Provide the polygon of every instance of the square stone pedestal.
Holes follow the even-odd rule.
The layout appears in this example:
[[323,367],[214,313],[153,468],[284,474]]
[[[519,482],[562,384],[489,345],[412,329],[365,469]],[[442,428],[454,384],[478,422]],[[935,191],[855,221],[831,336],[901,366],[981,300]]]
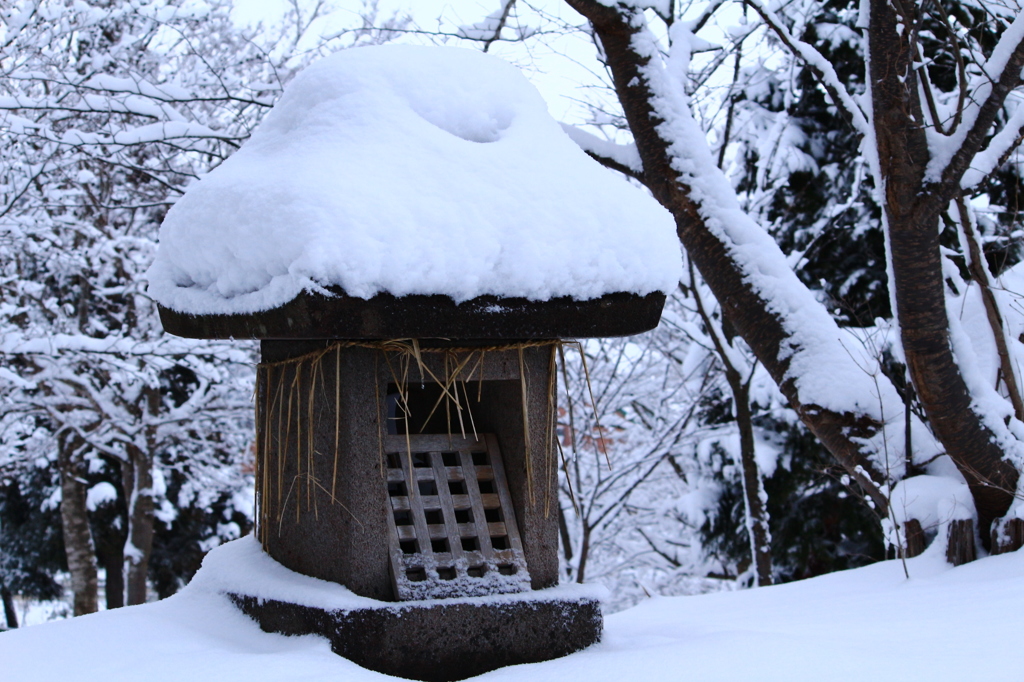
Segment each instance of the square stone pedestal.
[[543,661],[568,655],[599,641],[603,623],[599,602],[591,598],[568,599],[533,591],[493,599],[441,600],[401,603],[381,603],[376,607],[332,610],[230,593],[229,597],[242,611],[258,622],[263,631],[292,635],[316,634],[328,638],[334,652],[368,669],[397,677],[434,682],[461,680],[505,666]]
[[381,601],[360,596],[341,585],[297,573],[274,561],[251,535],[211,550],[190,585],[226,595],[240,610],[255,620],[264,631],[289,635],[319,635],[329,640],[333,651],[368,669],[399,677],[429,681],[460,680],[505,666],[543,661],[571,654],[599,641],[603,625],[598,588],[573,584],[512,594],[399,602]]

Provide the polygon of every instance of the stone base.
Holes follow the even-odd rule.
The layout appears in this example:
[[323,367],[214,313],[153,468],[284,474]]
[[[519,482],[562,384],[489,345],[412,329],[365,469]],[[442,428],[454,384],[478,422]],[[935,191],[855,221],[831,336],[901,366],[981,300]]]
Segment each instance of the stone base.
[[334,652],[368,669],[394,676],[430,682],[461,680],[505,666],[543,661],[568,655],[599,641],[603,625],[599,602],[593,599],[538,599],[529,594],[490,601],[439,601],[381,604],[380,607],[330,610],[230,593],[229,597],[242,611],[257,621],[264,631],[289,635],[317,634],[329,639]]

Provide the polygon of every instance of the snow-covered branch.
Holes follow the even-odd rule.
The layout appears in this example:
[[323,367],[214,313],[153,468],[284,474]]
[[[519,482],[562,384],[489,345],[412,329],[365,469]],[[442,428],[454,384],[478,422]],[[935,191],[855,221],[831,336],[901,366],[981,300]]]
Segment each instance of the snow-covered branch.
[[781,18],[760,0],[748,0],[747,4],[758,14],[769,28],[775,33],[782,43],[812,71],[828,94],[834,105],[840,109],[851,124],[862,135],[869,135],[870,127],[865,113],[840,79],[834,68],[815,47],[799,39],[790,32]]
[[603,139],[578,127],[562,123],[563,130],[581,149],[594,159],[606,167],[643,182],[643,166],[635,144],[622,145]]
[[[926,170],[926,178],[933,183],[941,183],[943,195],[947,201],[959,191],[963,177],[974,161],[1011,92],[1021,85],[1021,72],[1024,67],[1024,15],[1019,15],[1003,33],[990,58],[983,64],[979,64],[980,71],[968,87],[967,101],[961,125],[950,138],[935,139],[938,133],[932,132],[929,139],[932,155]],[[1001,157],[1006,147],[995,155]],[[1003,139],[1000,144],[1007,145]]]

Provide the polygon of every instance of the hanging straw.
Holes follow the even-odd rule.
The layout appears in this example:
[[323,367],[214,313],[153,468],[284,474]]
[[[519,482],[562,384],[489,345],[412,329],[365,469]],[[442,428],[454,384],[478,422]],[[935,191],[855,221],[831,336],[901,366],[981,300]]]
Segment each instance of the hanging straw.
[[[476,401],[482,401],[487,352],[517,351],[522,405],[523,436],[529,504],[535,505],[533,449],[529,411],[529,374],[524,351],[530,348],[550,347],[548,362],[549,380],[546,392],[547,411],[543,438],[546,445],[544,511],[545,517],[550,515],[555,444],[566,468],[565,454],[557,437],[555,403],[557,395],[556,350],[561,361],[563,379],[568,387],[564,345],[572,344],[579,350],[595,416],[601,450],[610,464],[602,429],[596,415],[596,407],[582,346],[578,341],[544,340],[483,346],[423,348],[417,338],[377,341],[337,341],[317,350],[290,359],[257,365],[258,382],[264,388],[263,411],[256,420],[265,432],[257,440],[256,489],[260,491],[257,514],[262,539],[275,520],[281,533],[282,513],[292,495],[296,492],[296,522],[301,521],[301,484],[305,482],[306,510],[318,515],[318,503],[314,487],[329,494],[331,503],[344,507],[336,495],[341,443],[341,351],[345,348],[364,348],[375,350],[375,369],[382,355],[397,391],[397,407],[405,426],[408,481],[415,482],[410,435],[413,429],[408,387],[412,362],[419,371],[420,381],[430,380],[440,387],[441,393],[421,427],[425,428],[444,400],[448,424],[451,424],[453,406],[462,436],[466,437],[465,411],[474,439],[478,436],[467,385],[479,372]],[[324,358],[334,353],[334,449],[330,489],[325,488],[316,477],[315,426],[316,391],[326,392]],[[291,456],[293,426],[295,431],[295,476],[286,487],[284,477],[285,461]],[[444,353],[442,377],[437,375],[423,357],[428,353]],[[570,430],[574,452],[577,448],[573,400],[567,393]],[[378,436],[382,476],[386,470],[383,444],[386,425],[379,423]],[[276,450],[276,486],[267,457]],[[291,369],[295,374],[286,388],[283,375],[275,374],[279,370]],[[307,366],[309,387],[305,397],[300,394]],[[378,415],[383,413],[378,385],[375,389]],[[574,492],[569,489],[574,508],[578,510]],[[417,486],[410,485],[410,496],[418,493]],[[269,504],[275,492],[277,504]],[[276,519],[270,518],[275,506]]]

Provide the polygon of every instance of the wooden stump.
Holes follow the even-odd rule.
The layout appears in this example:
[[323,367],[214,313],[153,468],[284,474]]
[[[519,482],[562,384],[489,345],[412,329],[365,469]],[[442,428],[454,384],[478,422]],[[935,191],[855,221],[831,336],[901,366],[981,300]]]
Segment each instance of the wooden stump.
[[951,521],[948,526],[946,559],[952,566],[958,566],[976,560],[976,553],[973,520],[969,519]]
[[919,520],[915,519],[909,519],[903,524],[904,540],[904,558],[910,558],[915,557],[923,553],[926,547],[926,541],[925,534]]
[[993,522],[992,539],[992,554],[1000,554],[1015,551],[1024,546],[1024,519],[1004,517]]

